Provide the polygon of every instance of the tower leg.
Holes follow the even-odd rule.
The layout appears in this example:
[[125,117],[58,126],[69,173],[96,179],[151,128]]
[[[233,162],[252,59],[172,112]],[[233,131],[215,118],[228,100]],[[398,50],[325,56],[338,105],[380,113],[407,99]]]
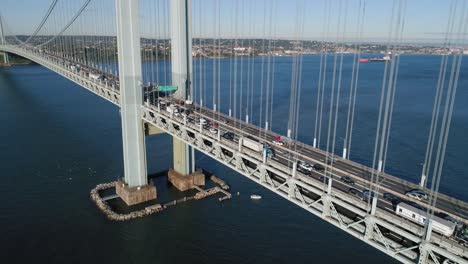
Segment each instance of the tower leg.
[[[178,87],[178,89],[174,95],[175,98],[179,100],[186,100],[192,98],[191,83],[191,71],[192,55],[191,57],[192,42],[190,28],[191,14],[190,10],[191,0],[172,0],[170,3],[171,39],[171,60],[172,84]],[[181,175],[188,175],[192,173],[195,166],[195,164],[189,164],[194,161],[192,158],[193,153],[185,143],[173,137],[173,148],[174,170]]]
[[154,186],[147,187],[148,180],[147,176],[146,157],[145,138],[143,124],[141,117],[141,107],[143,99],[141,83],[142,78],[141,65],[139,26],[139,0],[116,0],[117,36],[118,56],[121,97],[121,113],[122,125],[125,183],[120,183],[116,190],[120,197],[129,205],[143,202],[156,198],[156,190]]
[[5,52],[1,55],[3,55],[3,61],[4,65],[8,65],[10,64],[9,61],[9,57],[7,52]]

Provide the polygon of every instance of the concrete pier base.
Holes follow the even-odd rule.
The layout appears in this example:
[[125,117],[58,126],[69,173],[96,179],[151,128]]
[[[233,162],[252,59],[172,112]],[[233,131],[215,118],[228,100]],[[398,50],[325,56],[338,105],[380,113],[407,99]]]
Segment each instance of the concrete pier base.
[[168,173],[168,179],[172,184],[175,187],[180,191],[186,191],[192,189],[194,185],[199,186],[204,186],[205,184],[205,176],[202,171],[196,171],[193,173],[189,175],[183,175],[172,169],[170,169]]
[[115,189],[120,198],[129,206],[141,203],[158,198],[157,195],[156,187],[150,184],[144,186],[138,187],[130,187],[125,183],[121,180],[119,180],[116,185]]

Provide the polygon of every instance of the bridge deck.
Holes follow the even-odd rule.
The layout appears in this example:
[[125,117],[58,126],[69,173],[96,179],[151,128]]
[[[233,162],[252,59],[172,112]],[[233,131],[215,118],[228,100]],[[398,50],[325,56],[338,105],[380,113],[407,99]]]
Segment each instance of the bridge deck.
[[[142,105],[143,120],[175,136],[267,188],[316,215],[404,263],[416,263],[418,250],[427,251],[460,263],[468,263],[468,248],[458,245],[454,240],[435,233],[431,236],[431,244],[421,244],[425,228],[395,215],[392,204],[380,197],[376,214],[372,217],[368,217],[369,204],[359,200],[348,193],[349,184],[339,181],[341,176],[349,176],[358,181],[352,188],[366,189],[370,186],[377,187],[375,183],[369,182],[372,169],[363,165],[336,157],[333,166],[325,165],[326,152],[299,142],[285,146],[274,146],[278,155],[274,158],[263,162],[260,153],[247,149],[237,149],[239,139],[243,136],[252,136],[262,141],[270,141],[279,135],[206,108],[195,106],[194,115],[219,123],[218,131],[233,131],[237,136],[232,140],[224,139],[197,124],[172,115],[152,105]],[[71,70],[67,61],[48,54],[40,54],[25,50],[7,46],[0,46],[0,50],[8,51],[33,60],[62,75],[115,104],[119,104],[118,78],[111,75],[107,83],[91,79],[85,74]],[[292,164],[295,158],[313,163],[322,163],[333,176],[333,190],[330,196],[325,193],[326,185],[318,180],[323,173],[315,171],[310,175],[292,172]],[[468,218],[468,203],[439,193],[439,199],[434,210],[447,213],[457,219],[466,223]],[[415,184],[387,174],[382,174],[383,182],[377,185],[382,192],[390,192],[403,199],[412,200],[403,194],[407,189],[418,188]],[[409,247],[401,245],[398,241],[398,235],[416,244]],[[379,230],[384,227],[396,234],[396,240],[392,239],[393,235],[385,237]],[[426,201],[413,201],[429,208]],[[351,218],[345,214],[347,210],[357,216]],[[196,136],[192,137],[187,136],[188,131]],[[227,124],[222,123],[222,119],[228,120]],[[227,150],[227,156],[221,150]],[[86,69],[90,72],[96,69]],[[250,167],[249,162],[255,165]]]

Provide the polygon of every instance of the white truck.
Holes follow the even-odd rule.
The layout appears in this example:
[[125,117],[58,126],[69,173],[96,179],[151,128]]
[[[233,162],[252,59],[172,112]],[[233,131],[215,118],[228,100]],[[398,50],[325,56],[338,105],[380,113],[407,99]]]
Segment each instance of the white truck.
[[271,147],[260,142],[250,137],[244,137],[242,140],[242,144],[243,146],[260,153],[264,153],[262,152],[265,151],[268,158],[270,158],[274,157],[274,151]]
[[[417,208],[406,203],[402,202],[397,205],[395,210],[396,214],[401,216],[412,221],[421,225],[426,225],[427,220],[429,217],[425,210]],[[448,237],[452,236],[455,231],[456,224],[447,220],[446,220],[434,215],[432,218],[432,227],[435,232],[439,233]]]
[[91,73],[90,71],[89,75],[89,79],[90,78],[97,81],[98,79],[99,81],[102,77],[102,75],[97,73]]

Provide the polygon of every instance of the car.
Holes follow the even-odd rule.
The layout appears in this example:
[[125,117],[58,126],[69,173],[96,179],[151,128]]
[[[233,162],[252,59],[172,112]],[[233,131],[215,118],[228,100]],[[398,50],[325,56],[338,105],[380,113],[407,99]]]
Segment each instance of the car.
[[200,124],[203,125],[207,125],[208,123],[206,119],[202,118],[200,118],[199,121]]
[[363,190],[362,192],[364,199],[364,200],[368,201],[372,199],[374,197],[375,193],[372,191],[365,189],[367,190]]
[[298,171],[308,176],[311,175],[311,171],[305,169],[301,167],[298,167],[297,170]]
[[313,169],[317,171],[322,172],[325,170],[324,166],[323,166],[320,164],[317,163],[313,165]]
[[314,166],[312,166],[308,163],[303,161],[299,161],[298,163],[299,167],[300,167],[305,170],[310,171],[312,171],[313,167]]
[[415,193],[410,192],[406,192],[408,193],[405,193],[405,195],[411,198],[417,199],[418,200],[422,200],[422,197],[419,195]]
[[229,140],[234,140],[234,138],[235,136],[233,132],[229,131],[228,131],[224,133],[223,133],[222,137]]
[[327,184],[329,183],[329,177],[321,176],[320,176],[319,180],[324,183]]
[[217,134],[218,132],[218,130],[216,128],[212,127],[208,130],[213,134]]
[[229,123],[227,119],[223,118],[222,117],[221,122],[224,124],[228,124]]
[[383,196],[384,199],[391,202],[394,205],[399,204],[401,201],[401,199],[394,195],[390,193],[384,193]]
[[362,200],[364,199],[363,193],[360,191],[354,188],[350,188],[348,191],[350,194]]
[[355,182],[351,177],[347,176],[343,176],[339,179],[345,183],[352,185],[356,184],[355,183]]
[[285,144],[280,140],[276,140],[276,139],[272,141],[272,143],[279,146],[283,146]]
[[406,192],[405,195],[412,198],[419,200],[426,200],[428,199],[428,195],[423,191],[418,189],[413,189],[411,190]]
[[413,198],[417,200],[424,200],[428,199],[428,197],[426,193],[422,191],[418,190],[412,190],[405,193],[405,195],[409,197]]

